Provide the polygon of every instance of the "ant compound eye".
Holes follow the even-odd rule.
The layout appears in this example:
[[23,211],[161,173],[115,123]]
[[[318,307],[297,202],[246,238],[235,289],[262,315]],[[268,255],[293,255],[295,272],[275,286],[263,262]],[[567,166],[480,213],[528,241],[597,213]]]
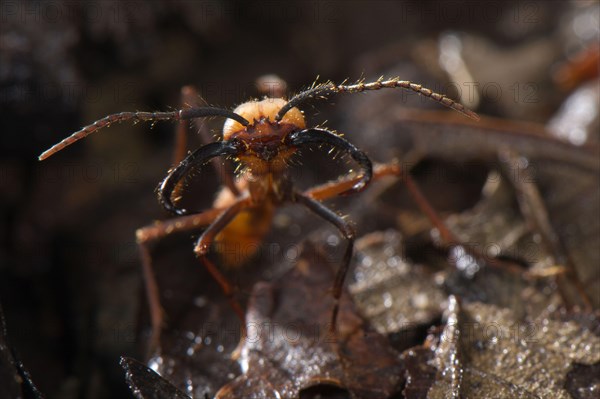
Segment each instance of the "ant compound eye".
[[247,147],[247,144],[245,143],[240,139],[236,137],[224,141],[224,143],[226,143],[229,148],[231,153],[235,154],[246,151]]
[[233,138],[229,140],[228,139],[229,144],[233,147],[234,147],[238,150],[242,150],[245,149],[246,146],[244,142],[238,138]]

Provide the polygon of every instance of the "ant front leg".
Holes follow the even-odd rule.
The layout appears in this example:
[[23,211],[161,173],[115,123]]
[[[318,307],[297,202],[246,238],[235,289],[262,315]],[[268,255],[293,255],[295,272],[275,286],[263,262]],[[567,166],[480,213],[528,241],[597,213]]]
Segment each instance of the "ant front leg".
[[[234,174],[231,163],[229,160],[221,161],[214,158],[211,162],[222,184],[228,188],[236,198],[241,194],[234,181]],[[191,123],[187,120],[180,120],[176,131],[175,146],[173,157],[173,167],[176,167],[187,155],[187,134]],[[198,108],[201,97],[194,86],[184,86],[181,90],[181,108]],[[204,120],[200,118],[195,118],[191,122],[198,134],[203,146],[216,140],[211,134]]]
[[354,246],[355,234],[353,227],[340,216],[319,202],[306,195],[299,193],[295,193],[294,201],[304,205],[311,211],[334,225],[346,239],[348,243],[344,254],[342,262],[336,274],[332,291],[333,291],[334,305],[332,313],[330,329],[331,333],[335,336],[337,335],[337,318],[339,311],[339,303],[342,292],[343,284],[349,268]]
[[[357,176],[353,177],[345,177],[340,180],[331,182],[316,186],[305,191],[304,195],[316,200],[321,201],[329,199],[343,194],[359,183],[362,178],[361,176]],[[373,166],[373,174],[372,179],[374,182],[387,177],[394,177],[403,181],[404,176],[404,172],[399,164],[391,163],[389,164],[377,164]]]
[[234,287],[210,260],[207,256],[210,250],[210,248],[216,237],[240,212],[249,207],[251,198],[245,197],[240,199],[224,211],[220,215],[203,233],[197,242],[194,251],[202,263],[221,287],[231,306],[242,322],[242,333],[245,337],[245,313],[238,301],[234,297],[235,291]]
[[143,278],[148,302],[151,322],[151,334],[149,346],[150,354],[159,348],[160,338],[161,332],[164,325],[164,314],[160,300],[160,292],[152,266],[152,260],[150,252],[150,245],[172,234],[183,232],[196,230],[212,223],[224,210],[216,208],[197,214],[180,217],[140,228],[136,232],[137,243],[140,250],[142,265]]

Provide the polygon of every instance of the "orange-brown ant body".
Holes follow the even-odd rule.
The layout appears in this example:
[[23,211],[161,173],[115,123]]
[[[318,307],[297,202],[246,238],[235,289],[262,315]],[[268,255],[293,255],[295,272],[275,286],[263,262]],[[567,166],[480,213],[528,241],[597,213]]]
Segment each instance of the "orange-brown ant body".
[[[282,98],[268,98],[243,103],[232,111],[211,107],[193,107],[171,112],[124,112],[107,116],[73,134],[40,155],[39,159],[43,160],[78,140],[115,122],[132,121],[188,120],[201,117],[220,116],[227,118],[221,140],[207,144],[191,153],[169,172],[158,188],[159,200],[166,210],[177,216],[173,219],[142,228],[137,231],[137,239],[141,252],[153,330],[153,345],[157,345],[163,320],[158,289],[151,266],[151,259],[148,247],[150,243],[175,232],[189,231],[206,227],[196,244],[194,251],[200,260],[220,285],[238,316],[243,320],[244,312],[233,296],[234,292],[231,284],[207,256],[213,243],[220,243],[223,264],[236,266],[243,263],[252,253],[236,254],[231,248],[257,247],[269,230],[272,217],[277,207],[285,203],[299,203],[335,226],[348,242],[333,284],[334,307],[332,312],[331,327],[335,332],[339,302],[345,277],[350,263],[355,235],[353,228],[340,216],[323,205],[320,201],[339,195],[353,194],[366,188],[373,177],[398,173],[399,168],[389,165],[374,169],[368,156],[342,137],[325,128],[307,128],[303,114],[297,107],[311,98],[323,98],[340,93],[351,93],[388,88],[404,88],[431,98],[474,119],[478,119],[477,115],[449,98],[408,81],[380,79],[371,83],[361,82],[351,85],[327,83],[316,85],[294,96],[289,100]],[[302,192],[296,190],[288,173],[288,161],[297,149],[310,144],[327,144],[351,156],[361,169],[361,175],[333,182]],[[173,197],[183,179],[194,169],[221,155],[238,161],[241,171],[236,182],[230,181],[218,195],[213,209],[202,212],[191,211],[177,206]]]

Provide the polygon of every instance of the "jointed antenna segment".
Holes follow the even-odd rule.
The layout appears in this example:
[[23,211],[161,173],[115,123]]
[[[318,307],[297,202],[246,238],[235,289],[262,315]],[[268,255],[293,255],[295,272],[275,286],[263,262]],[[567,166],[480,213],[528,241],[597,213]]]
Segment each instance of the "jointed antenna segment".
[[135,122],[150,122],[174,120],[186,120],[200,117],[215,116],[220,116],[233,119],[246,126],[250,123],[241,116],[233,112],[224,109],[211,107],[198,107],[169,112],[125,112],[109,115],[83,128],[69,136],[42,153],[38,159],[42,161],[65,148],[66,147],[87,136],[114,123],[118,123],[132,120]]
[[327,98],[329,95],[339,93],[352,93],[373,90],[379,90],[385,88],[401,88],[413,91],[429,98],[447,107],[457,111],[474,120],[480,120],[478,115],[461,104],[442,94],[437,93],[421,85],[407,81],[399,80],[399,77],[387,80],[380,79],[374,82],[368,83],[361,82],[351,85],[328,83],[323,84],[307,90],[293,97],[279,112],[276,117],[276,120],[280,120],[286,112],[304,102],[305,100],[313,98]]
[[60,151],[66,147],[87,136],[114,123],[118,123],[133,120],[137,122],[144,121],[174,120],[179,118],[179,111],[175,111],[171,112],[125,112],[109,115],[83,128],[69,136],[42,153],[38,158],[40,161],[45,159]]

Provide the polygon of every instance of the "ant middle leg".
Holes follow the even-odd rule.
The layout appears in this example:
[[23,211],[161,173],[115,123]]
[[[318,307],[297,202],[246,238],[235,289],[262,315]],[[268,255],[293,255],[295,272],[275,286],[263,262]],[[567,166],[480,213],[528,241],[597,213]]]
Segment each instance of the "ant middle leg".
[[403,179],[404,183],[408,190],[416,205],[438,231],[443,243],[447,246],[461,246],[469,254],[493,268],[502,269],[514,274],[519,275],[523,274],[522,268],[513,262],[488,256],[472,245],[465,243],[452,232],[447,226],[442,218],[427,199],[419,187],[410,174],[406,174]]
[[[362,179],[359,175],[355,177],[344,178],[340,180],[329,182],[316,186],[305,191],[304,195],[316,200],[321,201],[338,196],[346,192],[354,186]],[[394,177],[401,180],[403,179],[403,171],[400,165],[393,163],[388,164],[377,164],[373,166],[373,173],[372,180],[375,181],[379,180],[385,177]]]
[[[373,170],[373,181],[389,176],[395,177],[404,183],[417,206],[439,232],[444,244],[448,246],[459,245],[463,247],[466,251],[477,259],[482,260],[487,264],[492,267],[506,270],[514,274],[522,274],[523,272],[519,266],[511,262],[495,258],[491,258],[472,246],[462,242],[446,225],[443,220],[421,191],[417,184],[407,171],[403,170],[400,165],[392,163],[374,165]],[[307,190],[304,194],[309,197],[315,200],[322,201],[340,195],[359,181],[361,177],[350,177],[334,182],[330,182]]]

